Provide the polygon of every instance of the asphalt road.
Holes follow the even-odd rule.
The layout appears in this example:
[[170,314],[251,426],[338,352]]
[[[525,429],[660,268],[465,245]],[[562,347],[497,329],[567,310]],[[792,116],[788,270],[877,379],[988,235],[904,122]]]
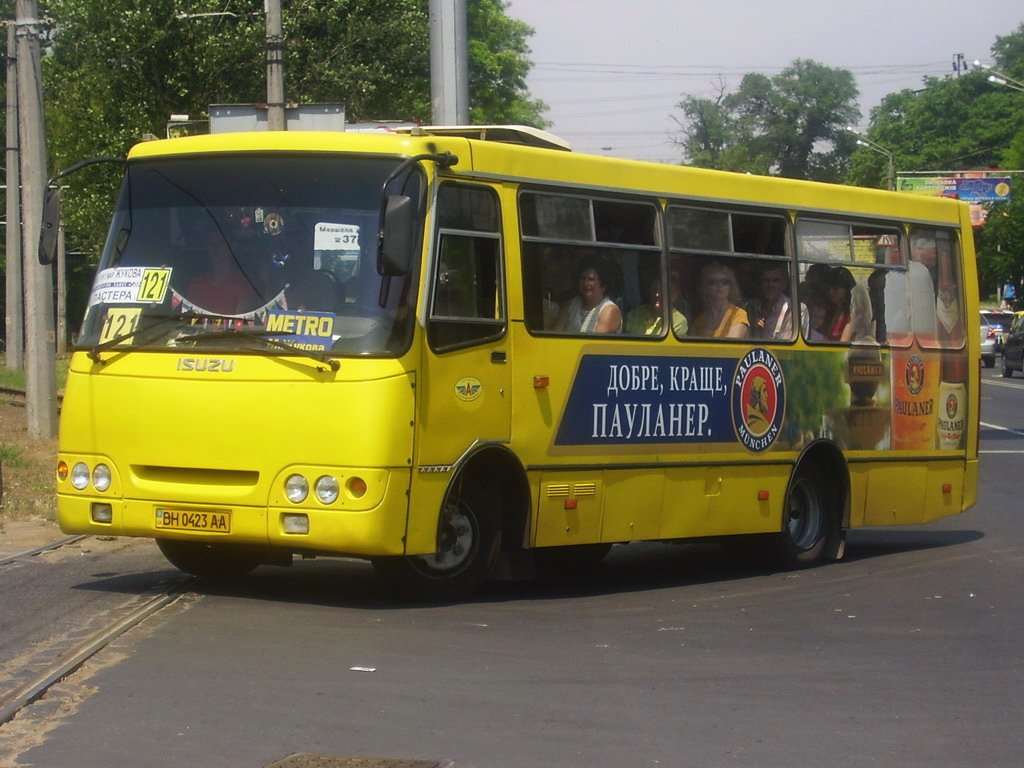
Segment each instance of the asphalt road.
[[[491,586],[473,603],[440,607],[401,606],[389,601],[367,565],[344,561],[300,562],[290,569],[263,568],[229,589],[204,585],[125,637],[0,732],[21,764],[45,768],[119,766],[256,768],[299,752],[328,756],[451,760],[456,768],[512,768],[542,766],[748,766],[913,767],[1018,766],[1024,750],[1020,713],[1024,711],[1024,564],[1018,487],[1024,479],[1024,379],[1005,380],[984,371],[980,503],[966,514],[922,527],[852,532],[844,562],[797,573],[742,569],[712,546],[634,545],[616,548],[594,578]],[[133,564],[121,569],[118,558],[56,577],[51,589],[115,605],[169,576],[154,547],[144,542],[130,549]],[[0,572],[0,599],[5,612],[11,600]]]

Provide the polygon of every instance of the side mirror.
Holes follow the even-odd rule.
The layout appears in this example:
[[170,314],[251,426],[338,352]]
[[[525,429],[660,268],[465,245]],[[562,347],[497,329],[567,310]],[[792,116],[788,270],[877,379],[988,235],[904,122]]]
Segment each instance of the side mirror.
[[415,205],[411,197],[399,195],[387,196],[378,244],[377,271],[382,276],[403,276],[409,273],[412,263],[413,251],[416,241],[414,226],[416,219]]
[[73,173],[84,167],[101,163],[113,163],[124,167],[126,162],[125,158],[105,157],[90,158],[76,163],[52,177],[47,183],[47,191],[44,201],[42,224],[40,235],[38,258],[40,264],[45,265],[52,264],[56,256],[56,246],[60,220],[60,187],[55,183],[60,179]]
[[60,187],[49,188],[45,197],[38,253],[38,260],[41,265],[48,265],[53,263],[55,259],[60,222]]

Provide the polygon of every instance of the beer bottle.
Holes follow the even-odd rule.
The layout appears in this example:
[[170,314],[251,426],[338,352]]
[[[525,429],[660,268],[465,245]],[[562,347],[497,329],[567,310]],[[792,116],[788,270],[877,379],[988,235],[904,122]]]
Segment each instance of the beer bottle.
[[941,369],[939,390],[936,407],[937,446],[941,449],[957,449],[961,447],[967,402],[966,397],[967,367],[965,325],[959,294],[959,265],[955,259],[953,245],[949,239],[940,237],[937,241],[937,263],[938,271],[936,309],[938,344],[941,356]]

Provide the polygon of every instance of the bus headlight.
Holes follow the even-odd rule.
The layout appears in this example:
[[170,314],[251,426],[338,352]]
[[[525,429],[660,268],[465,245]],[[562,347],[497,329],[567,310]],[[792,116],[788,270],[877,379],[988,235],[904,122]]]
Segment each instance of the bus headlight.
[[78,462],[72,468],[70,477],[72,486],[79,491],[84,490],[88,485],[90,477],[90,472],[88,466],[82,462]]
[[108,490],[111,484],[111,471],[107,465],[101,463],[96,466],[93,471],[92,478],[93,486],[97,491],[102,492]]
[[340,491],[340,486],[336,477],[324,475],[318,478],[315,484],[315,491],[317,499],[322,503],[326,505],[332,504],[338,499]]
[[294,474],[288,477],[285,482],[285,490],[286,496],[290,502],[297,504],[305,500],[308,495],[309,488],[308,481],[302,475]]

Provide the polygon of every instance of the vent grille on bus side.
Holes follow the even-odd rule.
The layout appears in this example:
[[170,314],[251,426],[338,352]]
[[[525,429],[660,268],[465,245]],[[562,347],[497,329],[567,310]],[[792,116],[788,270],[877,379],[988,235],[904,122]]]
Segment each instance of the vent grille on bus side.
[[552,498],[569,497],[571,492],[573,497],[588,496],[592,496],[596,494],[596,482],[583,482],[574,484],[562,483],[549,483],[547,486],[547,494],[548,498]]

